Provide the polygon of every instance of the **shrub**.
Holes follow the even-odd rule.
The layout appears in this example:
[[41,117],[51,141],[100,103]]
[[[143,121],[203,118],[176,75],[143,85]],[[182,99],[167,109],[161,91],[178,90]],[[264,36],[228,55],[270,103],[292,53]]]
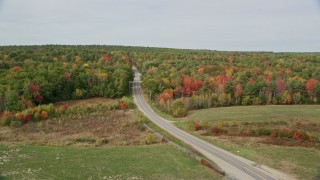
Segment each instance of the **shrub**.
[[24,115],[22,122],[24,124],[29,122],[30,120],[31,122],[32,116],[29,114],[25,114],[27,115]]
[[16,113],[16,115],[15,115],[18,120],[23,121],[24,117],[22,113]]
[[129,98],[125,96],[121,98],[121,102],[122,100],[126,105],[127,108],[131,109],[135,107],[135,105],[131,98]]
[[10,127],[17,127],[21,126],[22,122],[21,124],[21,121],[17,120],[14,120],[10,122]]
[[201,127],[200,127],[199,123],[195,122],[194,123],[194,128],[196,131],[200,130]]
[[242,105],[251,105],[252,103],[250,96],[245,96],[242,100]]
[[96,138],[95,146],[100,146],[104,144],[107,144],[108,142],[108,140],[104,138],[98,138],[97,140]]
[[156,137],[154,135],[150,134],[148,134],[145,138],[145,143],[148,144],[152,144],[156,142]]
[[188,120],[185,124],[185,129],[192,131],[196,130],[195,129],[194,125],[194,121],[190,120]]
[[288,91],[284,91],[286,92],[282,93],[280,100],[280,103],[283,104],[291,104],[292,99],[291,96]]
[[301,98],[302,100],[301,94],[299,91],[298,93],[294,93],[293,98],[294,105],[295,104],[301,104]]
[[39,121],[40,119],[40,112],[35,112],[34,117],[33,121],[34,120],[35,121]]
[[40,116],[41,119],[44,120],[48,119],[48,113],[45,111],[41,111]]
[[252,134],[258,136],[271,135],[272,131],[269,129],[260,128],[258,129],[254,129],[252,130]]
[[127,109],[127,105],[125,101],[121,100],[120,99],[119,104],[120,108],[123,110]]
[[214,126],[219,128],[224,127],[225,124],[224,123],[222,120],[219,120],[214,122]]
[[63,107],[64,110],[66,110],[70,107],[66,104],[64,104]]
[[9,126],[10,124],[10,120],[6,117],[2,118],[0,118],[0,124],[3,126]]
[[50,114],[50,116],[54,115],[56,110],[56,108],[52,105],[54,104],[49,103],[51,104],[45,105],[42,106],[42,110],[48,112],[46,113]]
[[201,120],[199,123],[201,129],[208,129],[209,125],[208,121],[205,120]]
[[302,135],[299,130],[296,130],[293,136],[293,139],[296,140],[302,140],[303,139]]
[[305,132],[303,132],[305,131],[301,132],[302,139],[307,141],[311,141],[312,139],[312,137]]
[[187,108],[186,109],[182,101],[181,100],[177,100],[177,102],[176,100],[172,106],[172,115],[175,117],[182,117],[186,116],[188,111]]

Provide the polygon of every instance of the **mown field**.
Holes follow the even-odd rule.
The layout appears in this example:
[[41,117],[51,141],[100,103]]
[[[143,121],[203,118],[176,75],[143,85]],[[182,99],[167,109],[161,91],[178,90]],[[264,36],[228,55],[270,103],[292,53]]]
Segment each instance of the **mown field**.
[[249,106],[233,107],[215,108],[190,111],[186,118],[179,118],[179,120],[186,120],[184,119],[193,120],[203,120],[214,121],[218,120],[229,121],[237,121],[241,122],[250,121],[264,121],[295,120],[299,120],[305,122],[309,122],[320,123],[320,105],[292,105],[288,106],[284,105],[269,105],[267,106]]
[[320,134],[320,106],[314,105],[298,105],[296,106],[245,106],[235,107],[215,108],[191,111],[186,118],[175,118],[177,126],[190,132],[214,144],[253,161],[259,163],[264,164],[295,176],[301,179],[320,179],[320,144],[319,140]]
[[120,147],[98,148],[70,147],[30,146],[9,146],[0,144],[0,179],[91,179],[219,179],[220,177],[210,170],[171,146],[164,144],[145,146],[128,146]]

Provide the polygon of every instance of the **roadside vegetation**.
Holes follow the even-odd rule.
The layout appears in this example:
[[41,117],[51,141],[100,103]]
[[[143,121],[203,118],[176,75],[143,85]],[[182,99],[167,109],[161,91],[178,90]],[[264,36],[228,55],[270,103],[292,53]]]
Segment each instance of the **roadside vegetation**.
[[180,128],[190,132],[199,137],[218,146],[258,163],[264,164],[296,176],[303,179],[316,179],[320,177],[320,168],[319,164],[320,158],[320,120],[318,114],[320,114],[320,105],[300,105],[282,106],[278,105],[276,106],[244,106],[204,109],[191,111],[187,117],[177,118],[175,124]]

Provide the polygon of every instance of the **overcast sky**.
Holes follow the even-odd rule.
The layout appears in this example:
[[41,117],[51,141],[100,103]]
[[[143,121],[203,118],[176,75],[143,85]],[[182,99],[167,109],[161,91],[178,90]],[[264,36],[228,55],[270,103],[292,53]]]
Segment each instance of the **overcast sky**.
[[184,48],[222,50],[277,51],[320,51],[320,0],[159,0],[155,1],[151,0],[0,0],[0,45],[23,45],[46,44],[100,44]]

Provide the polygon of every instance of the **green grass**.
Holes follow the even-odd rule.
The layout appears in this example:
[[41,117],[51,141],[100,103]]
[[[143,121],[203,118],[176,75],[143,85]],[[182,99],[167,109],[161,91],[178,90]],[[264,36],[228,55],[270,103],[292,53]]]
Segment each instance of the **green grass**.
[[33,146],[8,146],[0,144],[0,179],[4,178],[13,179],[129,179],[134,177],[146,179],[219,179],[221,178],[212,171],[169,145],[139,146],[114,147],[106,148],[87,148],[65,147]]
[[[260,143],[246,143],[251,140],[247,137],[224,137],[218,137],[202,136],[194,132],[190,132],[194,135],[224,149],[258,163],[270,166],[281,171],[298,176],[299,179],[320,179],[320,150],[315,148],[295,147],[291,147],[271,145]],[[180,121],[183,120],[207,120],[212,122],[216,120],[231,121],[239,123],[244,122],[251,122],[284,121],[296,120],[306,122],[320,124],[320,105],[297,105],[295,106],[243,106],[207,109],[191,111],[187,117],[183,118],[179,118],[180,122],[175,123],[177,127],[186,130],[184,125],[186,121]]]
[[226,143],[218,139],[213,140],[205,136],[203,139],[213,144],[229,151],[233,153],[253,161],[257,163],[266,165],[273,168],[284,171],[288,173],[296,175],[302,179],[315,179],[320,178],[320,151],[316,149],[311,148],[297,147],[287,147],[270,145],[260,144],[253,145],[249,146],[237,144]]
[[240,106],[228,107],[214,108],[198,110],[190,111],[187,117],[181,118],[176,119],[179,120],[205,120],[212,121],[216,120],[235,121],[270,121],[289,120],[291,119],[304,121],[309,122],[313,122],[320,123],[320,105],[272,105],[268,106]]

